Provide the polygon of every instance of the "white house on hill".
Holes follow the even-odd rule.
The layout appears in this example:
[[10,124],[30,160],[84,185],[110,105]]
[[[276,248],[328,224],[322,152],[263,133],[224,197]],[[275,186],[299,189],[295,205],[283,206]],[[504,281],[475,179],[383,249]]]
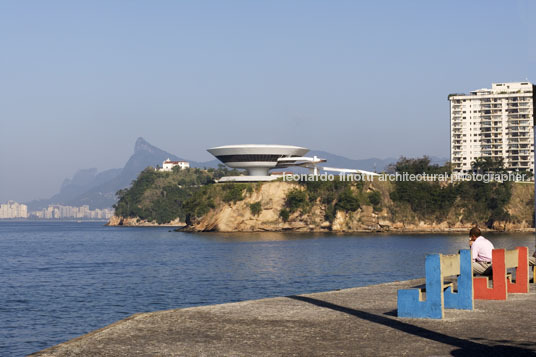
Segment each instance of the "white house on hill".
[[161,167],[160,171],[172,171],[173,167],[179,166],[181,170],[182,169],[189,168],[190,166],[189,162],[185,161],[172,161],[168,158],[167,160],[163,161],[162,168]]

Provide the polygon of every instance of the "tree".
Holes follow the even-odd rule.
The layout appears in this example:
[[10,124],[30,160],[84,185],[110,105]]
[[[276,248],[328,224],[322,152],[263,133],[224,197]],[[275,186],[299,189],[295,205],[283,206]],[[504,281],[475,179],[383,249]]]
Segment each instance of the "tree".
[[424,173],[431,174],[439,174],[450,173],[451,171],[450,163],[446,162],[444,165],[432,164],[430,159],[428,156],[424,156],[421,158],[407,158],[403,156],[394,164],[389,164],[387,171],[392,173],[397,172],[402,173],[406,172],[409,174],[420,174]]
[[360,205],[358,197],[357,197],[352,193],[351,189],[347,189],[340,193],[337,199],[337,203],[335,205],[336,210],[347,211],[345,212],[349,211],[353,212],[360,208]]
[[292,213],[300,209],[302,209],[306,208],[308,202],[307,197],[308,199],[307,194],[305,191],[297,189],[292,189],[287,195],[285,205],[288,209],[290,213]]
[[381,196],[380,192],[376,191],[373,191],[368,194],[368,199],[370,203],[376,209],[374,210],[379,210],[380,208],[381,200]]
[[480,174],[493,173],[500,173],[504,172],[504,162],[502,157],[495,157],[497,158],[489,157],[477,157],[471,164],[473,171]]
[[253,203],[249,205],[251,213],[255,216],[257,216],[262,210],[261,202],[259,201],[254,203]]
[[286,222],[287,222],[290,216],[288,209],[284,208],[283,207],[280,211],[279,215],[285,223]]

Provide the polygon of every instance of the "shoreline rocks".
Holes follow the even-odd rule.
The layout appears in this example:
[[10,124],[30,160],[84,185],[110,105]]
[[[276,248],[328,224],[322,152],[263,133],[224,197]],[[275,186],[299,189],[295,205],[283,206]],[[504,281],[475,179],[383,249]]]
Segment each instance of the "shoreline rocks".
[[164,224],[159,224],[156,222],[150,222],[143,220],[139,218],[125,217],[112,216],[109,221],[104,225],[109,226],[117,226],[140,227],[184,227],[186,224],[182,222],[178,218],[168,223]]
[[[446,233],[467,233],[472,226],[471,224],[466,225],[458,224],[451,226],[446,222],[442,222],[435,224],[428,224],[424,222],[415,223],[394,222],[382,220],[369,225],[350,224],[340,217],[335,227],[326,220],[318,225],[312,224],[307,224],[301,221],[291,222],[254,222],[236,227],[219,227],[216,225],[203,225],[203,227],[196,225],[189,226],[177,219],[171,222],[164,224],[159,224],[155,222],[149,222],[138,218],[122,217],[113,216],[105,226],[144,227],[175,227],[176,231],[193,232],[214,232],[229,233],[260,232],[299,232],[322,233]],[[481,228],[485,232],[510,232],[514,233],[527,232],[534,232],[534,229],[524,222],[521,224],[514,224],[506,222],[495,222],[492,228]]]

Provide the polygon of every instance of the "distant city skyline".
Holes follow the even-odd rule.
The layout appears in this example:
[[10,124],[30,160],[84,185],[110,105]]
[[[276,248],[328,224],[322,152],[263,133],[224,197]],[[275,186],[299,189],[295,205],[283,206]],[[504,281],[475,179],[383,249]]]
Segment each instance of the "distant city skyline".
[[47,208],[30,212],[30,218],[47,219],[108,219],[113,216],[114,210],[112,209],[97,209],[91,210],[88,205],[77,207],[58,205],[49,205]]
[[9,202],[0,204],[0,219],[53,219],[108,219],[113,216],[114,210],[110,208],[100,209],[90,209],[88,205],[85,205],[77,207],[61,205],[48,205],[48,207],[40,210],[28,211],[27,205],[12,201],[7,201]]
[[62,182],[80,169],[95,167],[100,171],[122,167],[131,154],[134,141],[141,136],[162,149],[189,160],[204,161],[212,159],[206,149],[213,146],[250,143],[298,145],[355,159],[430,155],[449,158],[449,94],[483,88],[497,82],[536,81],[536,26],[531,19],[536,12],[536,3],[530,1],[374,2],[337,1],[203,2],[117,2],[21,1],[9,0],[0,3],[0,67],[2,104],[0,111],[0,202],[46,198],[58,192]]

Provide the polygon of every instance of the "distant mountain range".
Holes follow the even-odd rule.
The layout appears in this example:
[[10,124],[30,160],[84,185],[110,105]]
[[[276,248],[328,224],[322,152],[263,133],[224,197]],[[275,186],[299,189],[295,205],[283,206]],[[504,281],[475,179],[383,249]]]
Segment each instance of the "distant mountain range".
[[[185,159],[162,150],[152,145],[141,137],[136,140],[133,154],[122,169],[112,169],[100,172],[95,168],[79,170],[71,179],[65,179],[59,193],[48,199],[26,202],[30,211],[44,208],[51,204],[58,204],[74,206],[89,205],[91,209],[111,207],[116,201],[115,194],[118,190],[129,186],[142,170],[149,166],[161,165],[163,161],[169,158],[175,161],[185,160],[190,162],[190,167],[207,168],[216,168],[221,161],[215,159],[204,162],[198,162]],[[353,168],[371,171],[382,171],[390,164],[396,162],[397,158],[353,160],[345,157],[332,154],[328,152],[312,150],[306,155],[311,156],[315,155],[327,159],[326,167]],[[443,164],[447,159],[431,157],[432,163]]]
[[[383,159],[376,158],[362,159],[357,159],[359,160],[352,159],[322,151],[311,150],[306,156],[314,156],[314,155],[327,160],[324,166],[328,167],[358,169],[375,172],[382,172],[391,164],[397,162],[399,158],[391,157]],[[429,156],[432,164],[437,164],[442,165],[449,159],[432,156]]]

